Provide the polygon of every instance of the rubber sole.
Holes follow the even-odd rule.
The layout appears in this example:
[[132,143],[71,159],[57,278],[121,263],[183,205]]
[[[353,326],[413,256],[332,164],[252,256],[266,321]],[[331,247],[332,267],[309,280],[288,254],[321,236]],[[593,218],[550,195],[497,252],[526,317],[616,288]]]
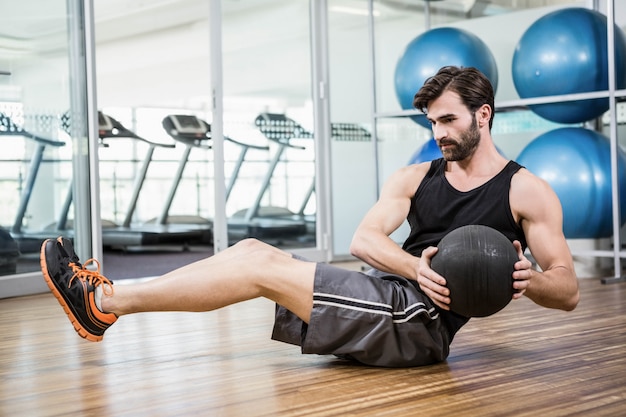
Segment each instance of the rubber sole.
[[47,243],[52,239],[47,239],[42,245],[40,255],[40,263],[44,279],[47,285],[65,312],[78,335],[83,338],[93,342],[99,342],[103,340],[103,335],[94,335],[85,329],[76,318],[63,297],[56,287],[48,272],[45,254],[45,250]]

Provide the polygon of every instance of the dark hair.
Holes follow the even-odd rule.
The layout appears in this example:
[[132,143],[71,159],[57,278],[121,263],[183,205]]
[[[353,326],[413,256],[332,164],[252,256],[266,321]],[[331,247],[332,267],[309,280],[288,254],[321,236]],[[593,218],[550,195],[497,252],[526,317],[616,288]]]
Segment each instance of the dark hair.
[[414,96],[413,106],[426,114],[429,103],[442,95],[447,90],[456,92],[460,97],[464,105],[472,112],[477,111],[482,105],[486,104],[490,106],[492,110],[489,127],[491,129],[495,112],[494,109],[494,93],[492,85],[488,78],[484,74],[474,67],[463,67],[447,66],[441,68],[435,75],[427,79],[424,84]]

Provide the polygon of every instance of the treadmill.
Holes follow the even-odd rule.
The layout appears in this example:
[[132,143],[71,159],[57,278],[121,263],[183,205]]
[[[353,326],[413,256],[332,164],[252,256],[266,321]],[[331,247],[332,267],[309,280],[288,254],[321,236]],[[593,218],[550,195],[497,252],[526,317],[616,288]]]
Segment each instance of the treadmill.
[[125,248],[131,246],[146,247],[150,246],[171,245],[208,244],[212,243],[212,234],[211,225],[207,223],[201,225],[195,224],[171,224],[165,223],[151,224],[147,223],[137,224],[132,224],[132,218],[135,211],[140,192],[145,181],[148,168],[152,161],[152,157],[156,148],[174,148],[176,144],[166,144],[154,142],[139,136],[125,127],[115,119],[99,111],[99,138],[106,147],[113,140],[123,138],[137,140],[149,145],[140,169],[135,178],[132,194],[123,223],[119,225],[108,223],[103,223],[102,234],[103,246]]
[[58,236],[52,231],[48,231],[44,229],[37,231],[23,229],[23,222],[32,193],[43,159],[44,152],[47,146],[58,147],[65,146],[65,142],[46,138],[29,132],[13,122],[11,118],[3,113],[0,113],[0,136],[17,136],[26,138],[35,142],[36,146],[30,161],[28,172],[25,178],[25,183],[22,189],[20,200],[14,222],[9,231],[11,237],[17,243],[17,247],[20,253],[36,253],[40,251],[43,241],[49,238],[55,238]]
[[[263,113],[257,117],[255,123],[266,137],[280,145],[272,161],[263,185],[254,205],[248,209],[235,213],[234,218],[243,218],[254,215],[255,209],[257,218],[262,218],[270,220],[276,224],[280,221],[292,222],[298,224],[304,223],[305,228],[294,233],[291,237],[296,237],[299,242],[309,242],[315,240],[316,226],[316,214],[308,215],[304,213],[309,202],[315,191],[315,177],[313,177],[300,206],[298,211],[294,212],[282,207],[259,205],[262,197],[269,187],[269,181],[286,147],[304,149],[289,142],[291,139],[302,138],[310,138],[314,136],[293,120],[283,114]],[[334,140],[355,141],[371,141],[371,133],[360,125],[351,123],[331,123],[331,135]]]
[[[357,124],[349,123],[331,123],[331,139],[339,141],[371,141],[371,133],[364,128]],[[297,216],[303,219],[307,225],[307,235],[314,236],[316,231],[316,218],[315,214],[307,215],[304,213],[309,202],[309,201],[315,192],[315,176],[312,180],[298,211],[290,216]]]
[[11,275],[17,273],[17,263],[21,254],[19,249],[18,244],[12,236],[9,231],[1,227],[0,228],[0,276],[5,275]]
[[[178,172],[173,182],[168,201],[159,220],[161,222],[170,217],[168,212],[177,187],[180,181],[190,153],[194,148],[211,149],[211,145],[207,142],[212,138],[210,124],[203,120],[191,115],[172,114],[165,117],[162,122],[163,128],[173,139],[183,144],[186,148],[179,162]],[[268,222],[261,219],[254,219],[244,223],[238,218],[228,218],[228,234],[229,244],[247,237],[256,237],[260,238],[272,236],[277,232],[288,233],[293,232],[293,222]],[[226,187],[226,201],[229,198],[234,187],[249,150],[257,150],[268,151],[270,146],[261,146],[240,142],[225,135],[224,140],[241,148],[238,157]],[[302,232],[298,228],[298,233]]]
[[[280,243],[288,240],[301,241],[310,238],[311,234],[315,235],[315,227],[308,227],[306,217],[301,213],[295,213],[285,207],[273,206],[262,206],[261,203],[264,196],[269,189],[271,180],[284,152],[287,148],[298,149],[306,149],[301,146],[291,143],[292,139],[310,138],[314,136],[297,123],[283,114],[271,113],[266,112],[259,115],[255,120],[255,124],[268,140],[278,145],[275,152],[270,161],[268,169],[252,206],[246,209],[236,212],[229,220],[229,228],[235,234],[257,237],[266,240],[276,240]],[[309,189],[300,211],[303,212],[314,190],[314,177],[313,183]]]

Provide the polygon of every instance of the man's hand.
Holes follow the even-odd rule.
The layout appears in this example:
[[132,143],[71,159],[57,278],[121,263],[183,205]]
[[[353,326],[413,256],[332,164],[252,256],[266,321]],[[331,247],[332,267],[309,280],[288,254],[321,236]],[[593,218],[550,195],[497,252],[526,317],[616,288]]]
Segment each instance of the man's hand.
[[439,307],[444,310],[450,310],[449,288],[445,287],[446,283],[445,279],[430,268],[431,260],[438,250],[437,247],[430,247],[425,249],[422,253],[419,264],[419,268],[417,276],[417,281],[424,293]]
[[513,273],[514,282],[512,287],[516,290],[513,295],[513,299],[520,299],[528,287],[532,274],[532,263],[524,256],[520,241],[514,240],[513,244],[518,253],[519,261],[515,263],[515,270]]

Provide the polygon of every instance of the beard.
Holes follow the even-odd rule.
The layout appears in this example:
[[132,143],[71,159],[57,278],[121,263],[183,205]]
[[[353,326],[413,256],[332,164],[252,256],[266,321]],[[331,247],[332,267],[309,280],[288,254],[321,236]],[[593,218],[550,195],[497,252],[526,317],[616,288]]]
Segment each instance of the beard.
[[[459,140],[455,140],[454,138],[447,138],[439,141],[439,146],[446,161],[460,161],[466,159],[472,155],[477,148],[480,141],[480,132],[475,118],[472,118],[472,123],[469,128],[462,132],[459,136]],[[445,149],[441,149],[441,145],[453,145],[453,146]]]

